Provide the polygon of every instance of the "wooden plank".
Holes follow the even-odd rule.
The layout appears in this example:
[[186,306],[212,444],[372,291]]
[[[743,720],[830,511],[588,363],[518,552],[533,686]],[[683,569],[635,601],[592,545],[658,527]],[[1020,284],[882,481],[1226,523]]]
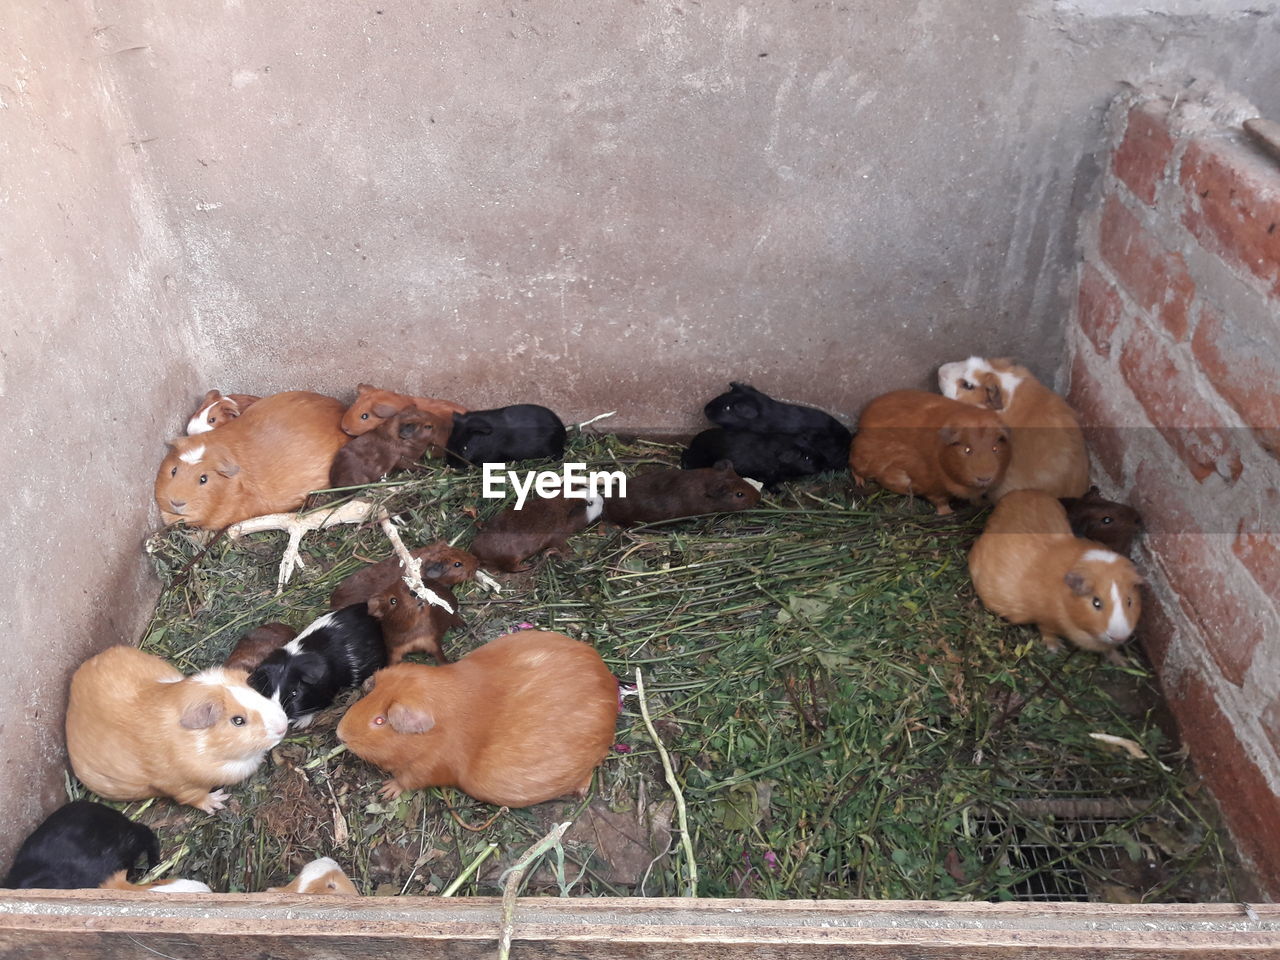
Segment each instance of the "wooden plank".
[[[992,904],[919,902],[525,898],[518,902],[514,958],[791,958],[805,960],[838,956],[927,960],[1039,957],[1066,960],[1113,957],[1146,960],[1170,958],[1280,958],[1280,906],[1253,906],[1253,918],[1239,905]],[[278,894],[166,896],[108,891],[0,891],[0,957],[76,959],[98,957],[197,960],[243,956],[319,960],[494,957],[501,911],[498,899],[304,897]]]

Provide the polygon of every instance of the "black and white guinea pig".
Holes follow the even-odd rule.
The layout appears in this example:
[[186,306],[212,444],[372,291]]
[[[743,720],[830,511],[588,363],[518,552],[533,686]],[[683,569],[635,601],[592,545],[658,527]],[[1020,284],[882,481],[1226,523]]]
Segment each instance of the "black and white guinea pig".
[[718,427],[709,429],[695,436],[681,458],[681,467],[687,470],[714,466],[718,461],[729,460],[738,476],[757,480],[770,490],[783,481],[813,475],[822,471],[821,458],[806,436],[727,430]]
[[704,412],[708,419],[722,427],[759,433],[824,436],[828,438],[822,451],[823,464],[820,470],[841,469],[847,465],[852,435],[848,429],[831,415],[817,408],[779,401],[745,383],[731,382],[729,391],[716,397],[705,405]]
[[365,602],[361,602],[327,613],[311,623],[290,642],[271,653],[249,676],[248,684],[265,697],[279,702],[294,728],[308,727],[316,712],[330,706],[341,690],[359,685],[388,662],[380,621],[369,615]]
[[65,889],[96,888],[118,871],[131,871],[139,858],[145,855],[147,868],[153,867],[159,860],[158,839],[151,829],[100,803],[81,800],[69,803],[50,814],[24,841],[3,884],[6,888],[32,888]]
[[530,459],[560,459],[563,455],[566,431],[562,421],[554,412],[542,405],[518,404],[501,408],[453,414],[453,424],[447,447],[447,463],[453,467],[479,466],[489,462],[509,462]]

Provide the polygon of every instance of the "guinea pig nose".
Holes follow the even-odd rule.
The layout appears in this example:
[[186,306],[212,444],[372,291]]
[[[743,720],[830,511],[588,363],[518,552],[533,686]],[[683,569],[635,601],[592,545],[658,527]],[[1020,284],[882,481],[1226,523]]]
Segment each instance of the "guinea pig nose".
[[176,500],[170,499],[170,504],[174,511],[179,511],[186,506],[186,500]]
[[986,476],[984,477],[979,477],[975,478],[975,483],[978,485],[984,486],[989,484],[993,478],[990,476]]

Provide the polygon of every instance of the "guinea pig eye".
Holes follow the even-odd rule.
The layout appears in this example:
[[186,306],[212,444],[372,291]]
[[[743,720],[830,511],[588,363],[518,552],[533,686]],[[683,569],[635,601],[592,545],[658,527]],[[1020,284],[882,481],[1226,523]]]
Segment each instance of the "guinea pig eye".
[[378,715],[373,718],[372,724],[376,726],[381,726],[385,724],[386,720],[384,716]]
[[975,388],[973,384],[968,381],[962,378],[959,382],[960,388],[967,390],[972,390]]
[[171,470],[171,477],[176,477],[177,469],[176,464]]
[[745,494],[741,491],[737,491],[736,493],[735,491],[735,497],[738,498],[743,498]]
[[1104,516],[1101,520],[1102,524],[1107,525],[1111,524],[1113,522],[1113,518],[1110,516]]
[[1099,610],[1103,609],[1103,603],[1099,597],[1096,596],[1092,598],[1092,605],[1095,610]]
[[389,606],[393,606],[397,605],[398,601],[397,597],[389,597],[388,600]]
[[209,425],[213,425],[217,423],[217,418],[215,417],[210,417],[208,420]]
[[199,478],[199,483],[202,485],[207,483],[208,478],[207,474],[202,474]]
[[966,456],[970,456],[972,453],[972,448],[967,446],[963,449],[963,454]]
[[369,417],[369,413],[366,412],[361,414],[361,420],[367,420]]
[[455,568],[459,568],[463,566],[463,563],[460,561],[455,561],[453,565]]
[[242,715],[235,715],[230,718],[232,724],[239,727],[245,725],[247,719]]

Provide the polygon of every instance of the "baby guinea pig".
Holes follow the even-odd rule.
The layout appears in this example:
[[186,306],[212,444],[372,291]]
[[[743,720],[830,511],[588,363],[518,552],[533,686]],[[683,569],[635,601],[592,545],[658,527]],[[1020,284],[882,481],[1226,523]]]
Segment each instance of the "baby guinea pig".
[[471,544],[471,551],[483,566],[489,569],[512,573],[530,570],[529,559],[539,553],[557,554],[567,548],[567,537],[579,532],[600,517],[604,501],[599,495],[583,499],[561,496],[546,498],[531,496],[521,509],[506,508],[484,523]]
[[253,629],[241,638],[223,663],[223,667],[228,670],[243,670],[251,673],[269,654],[293,640],[297,633],[290,625],[278,622],[271,622]]
[[939,516],[951,513],[951,497],[975,501],[1001,481],[1010,457],[1009,432],[996,413],[923,391],[899,390],[877,397],[863,410],[850,452],[850,469],[859,487],[869,479],[896,493],[923,497],[935,506]]
[[746,384],[731,382],[730,391],[715,398],[704,407],[705,414],[710,421],[724,428],[767,434],[811,435],[814,446],[821,451],[823,458],[817,472],[842,468],[846,465],[851,437],[850,430],[829,414],[816,408],[778,401]]
[[969,555],[969,567],[975,590],[986,608],[1015,624],[1035,623],[1050,650],[1059,650],[1061,637],[1084,649],[1104,653],[1114,662],[1121,662],[1116,649],[1131,637],[1141,612],[1140,576],[1128,558],[1072,534],[1065,510],[1056,498],[1042,491],[1022,490],[1008,493],[996,506]]
[[210,390],[205,395],[195,412],[188,421],[185,433],[189,436],[207,432],[227,423],[241,415],[249,406],[260,399],[256,396],[235,394],[223,395],[217,390]]
[[449,438],[447,462],[452,467],[479,466],[487,462],[502,463],[531,459],[562,459],[566,433],[561,419],[547,407],[529,404],[519,404],[500,408],[453,415],[452,430]]
[[380,389],[361,382],[357,388],[357,398],[345,412],[340,426],[350,436],[358,436],[377,427],[382,421],[410,405],[434,416],[441,423],[434,441],[441,446],[447,443],[453,413],[467,413],[466,408],[450,401],[428,397],[418,397]]
[[[355,603],[367,601],[372,595],[383,590],[403,575],[400,557],[394,553],[381,561],[356,571],[341,581],[330,596],[330,607],[336,609]],[[421,576],[435,580],[448,587],[472,578],[478,568],[477,558],[467,551],[452,547],[442,540],[411,551],[411,556],[421,560]]]
[[440,665],[449,662],[441,646],[441,640],[450,629],[466,626],[458,612],[458,602],[450,589],[439,581],[423,578],[424,586],[447,604],[448,608],[416,596],[401,576],[368,600],[368,613],[380,620],[389,665],[397,664],[409,653],[417,651],[430,653]]
[[1091,486],[1083,498],[1064,498],[1060,500],[1065,509],[1073,533],[1078,537],[1096,541],[1123,556],[1129,556],[1133,541],[1143,528],[1141,516],[1137,510],[1127,505],[1102,498],[1097,486]]
[[434,445],[440,423],[433,415],[409,406],[390,416],[372,430],[354,438],[338,451],[334,457],[329,478],[330,486],[335,488],[357,486],[376,482],[393,471],[409,469],[418,462],[426,451]]
[[209,813],[222,808],[229,795],[214,787],[237,783],[251,775],[288,728],[284,710],[247,686],[242,672],[213,668],[187,678],[163,659],[126,646],[113,646],[84,662],[72,677],[66,720],[67,748],[73,770],[87,788],[110,800],[133,800],[164,795]]
[[328,857],[322,857],[308,863],[288,885],[276,887],[268,887],[266,892],[286,892],[313,895],[344,895],[359,896],[359,891],[334,860]]
[[68,803],[52,813],[24,840],[3,883],[8,888],[72,889],[97,887],[117,872],[123,877],[144,856],[148,870],[159,861],[159,840],[150,828],[101,803],[81,800]]
[[[710,467],[721,461],[728,461],[739,476],[759,481],[768,489],[774,489],[779,482],[813,475],[822,471],[824,459],[810,441],[810,435],[775,434],[713,428],[697,434],[682,454],[681,466],[684,470]],[[844,466],[848,451],[846,447],[839,465]]]
[[626,526],[719,512],[733,512],[751,509],[759,503],[760,494],[756,487],[736,474],[728,461],[719,461],[713,467],[689,470],[672,468],[658,470],[627,480],[625,497],[606,497],[603,516],[606,521],[622,526]]
[[590,646],[555,632],[522,631],[498,637],[444,668],[405,663],[377,672],[367,695],[350,707],[337,728],[338,738],[358,756],[392,774],[381,792],[389,800],[404,791],[433,786],[455,786],[480,801],[514,808],[532,805],[572,792],[586,792],[594,768],[606,756],[614,739],[618,705],[618,684],[597,652]]
[[269,654],[248,678],[248,684],[261,695],[282,707],[292,726],[299,729],[308,727],[316,713],[330,705],[341,690],[358,685],[388,662],[380,622],[370,615],[363,601],[326,614],[316,619],[289,642]]

